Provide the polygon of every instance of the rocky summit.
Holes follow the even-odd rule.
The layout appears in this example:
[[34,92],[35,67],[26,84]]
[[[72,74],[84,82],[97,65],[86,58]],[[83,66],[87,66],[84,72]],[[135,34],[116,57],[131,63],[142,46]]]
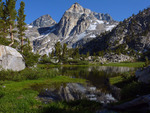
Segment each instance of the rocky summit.
[[[65,12],[63,16],[57,25],[54,20],[51,24],[51,26],[45,26],[47,22],[47,19],[45,19],[42,17],[36,20],[31,24],[32,26],[28,26],[30,30],[33,25],[39,28],[32,28],[31,32],[32,32],[32,39],[29,34],[31,34],[29,29],[28,32],[29,33],[26,33],[33,44],[33,51],[35,52],[39,52],[39,54],[44,55],[42,54],[47,54],[52,51],[56,42],[60,41],[61,44],[65,43],[69,46],[67,47],[74,48],[79,47],[84,44],[95,38],[103,32],[107,31],[111,31],[118,23],[119,22],[114,21],[110,15],[108,14],[99,13],[93,12],[89,9],[84,8],[80,5],[81,4],[75,3],[66,11]],[[34,37],[33,36],[34,33],[32,31],[36,31],[36,29],[39,33],[39,35]],[[41,27],[45,27],[46,28],[41,28]],[[48,20],[52,20],[50,19],[48,19]],[[43,23],[45,24],[40,24]]]

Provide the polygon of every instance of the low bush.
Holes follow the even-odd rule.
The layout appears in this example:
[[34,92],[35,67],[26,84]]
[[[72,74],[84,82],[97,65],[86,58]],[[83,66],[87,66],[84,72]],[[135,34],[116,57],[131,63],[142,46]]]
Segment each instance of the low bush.
[[88,62],[87,61],[75,60],[68,60],[68,62],[67,60],[68,64],[77,65],[88,65]]
[[52,69],[46,70],[48,69],[33,68],[26,68],[25,70],[17,72],[10,70],[6,70],[8,71],[2,70],[0,73],[0,80],[3,81],[1,80],[5,81],[3,80],[18,81],[29,80],[33,80],[41,78],[50,78],[54,77],[58,75],[58,72],[56,70]]
[[145,95],[150,93],[150,86],[146,84],[135,81],[132,81],[132,82],[123,87],[121,91],[121,99],[124,100],[132,99],[140,96]]
[[146,84],[139,82],[138,81],[133,72],[131,73],[124,73],[123,75],[111,78],[110,77],[110,82],[111,84],[116,86],[120,88],[121,88],[121,101],[131,100],[139,96],[145,95],[150,93],[150,86]]

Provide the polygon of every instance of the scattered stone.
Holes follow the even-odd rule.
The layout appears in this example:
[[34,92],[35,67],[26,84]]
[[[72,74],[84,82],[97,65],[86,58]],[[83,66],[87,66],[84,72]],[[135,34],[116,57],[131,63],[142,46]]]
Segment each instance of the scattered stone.
[[121,54],[120,55],[112,53],[108,53],[110,54],[106,54],[102,57],[97,56],[99,57],[91,56],[87,57],[89,58],[85,58],[86,61],[90,61],[93,62],[91,61],[96,62],[101,62],[99,63],[104,64],[110,62],[115,62],[113,63],[118,62],[123,62],[128,61],[129,62],[134,60],[134,57],[129,56]]
[[121,54],[120,55],[112,53],[109,54],[104,55],[104,57],[108,60],[106,61],[113,62],[122,62],[129,61],[127,62],[132,61],[135,59],[133,57]]
[[6,88],[6,86],[3,86],[3,88]]

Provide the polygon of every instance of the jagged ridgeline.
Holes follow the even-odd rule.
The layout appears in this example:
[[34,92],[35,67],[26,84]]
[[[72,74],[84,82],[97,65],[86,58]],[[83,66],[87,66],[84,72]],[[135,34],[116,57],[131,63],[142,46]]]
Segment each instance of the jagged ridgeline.
[[150,8],[148,8],[141,11],[136,15],[133,14],[132,16],[122,22],[119,23],[111,32],[107,32],[103,33],[99,36],[91,41],[83,45],[82,49],[81,50],[82,53],[86,53],[86,52],[90,51],[91,54],[95,52],[102,51],[108,51],[121,52],[125,54],[128,52],[134,51],[136,53],[143,53],[147,52],[150,48]]
[[30,26],[28,26],[29,30],[26,33],[30,40],[33,44],[33,48],[34,52],[39,52],[41,55],[50,53],[54,47],[54,46],[58,41],[63,45],[65,42],[69,48],[74,48],[79,47],[91,40],[95,38],[103,32],[111,30],[114,27],[119,23],[115,21],[114,21],[110,15],[108,14],[99,13],[93,12],[90,10],[82,7],[80,4],[76,3],[75,3],[66,11],[58,23],[55,22],[49,15],[45,15],[39,18],[30,24]]

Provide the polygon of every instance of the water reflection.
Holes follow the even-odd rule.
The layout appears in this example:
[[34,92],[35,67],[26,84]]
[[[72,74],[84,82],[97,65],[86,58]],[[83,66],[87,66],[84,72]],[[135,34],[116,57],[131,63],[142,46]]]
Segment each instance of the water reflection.
[[[44,102],[53,101],[54,101],[67,100],[65,101],[87,98],[87,99],[97,101],[101,103],[106,103],[115,102],[117,98],[118,99],[119,99],[118,92],[119,90],[115,87],[110,85],[109,81],[109,77],[116,76],[117,76],[122,73],[130,71],[132,71],[136,68],[122,67],[113,67],[99,66],[95,66],[83,67],[78,66],[74,67],[58,67],[52,68],[56,70],[61,74],[59,75],[69,76],[73,78],[82,78],[87,80],[87,84],[72,83],[60,84],[61,85],[56,84],[55,83],[53,89],[52,86],[45,86],[41,89],[44,89],[40,92],[39,97],[43,99]],[[55,86],[59,85],[58,86],[58,87]]]
[[103,66],[92,66],[86,67],[75,66],[71,67],[59,67],[54,69],[57,69],[60,73],[61,75],[68,76],[75,78],[82,78],[88,80],[90,85],[92,85],[99,89],[100,89],[104,92],[108,92],[109,91],[109,87],[108,87],[109,85],[108,78],[113,76],[117,76],[122,73],[131,71],[135,70],[135,68],[127,67],[119,67]]
[[50,87],[52,88],[45,88],[40,92],[39,97],[43,102],[47,103],[53,101],[63,101],[61,100],[66,101],[74,100],[87,99],[93,101],[99,102],[105,104],[114,102],[118,101],[110,94],[106,94],[97,89],[95,88],[97,87],[92,87],[84,84],[74,83],[69,83],[61,85],[60,86],[59,88],[53,87],[55,88]]
[[[94,68],[99,71],[104,71],[108,73],[120,73],[132,71],[136,68],[126,67],[119,67],[105,66],[98,66],[94,67]],[[92,72],[93,67],[89,67],[89,71],[90,69]]]

